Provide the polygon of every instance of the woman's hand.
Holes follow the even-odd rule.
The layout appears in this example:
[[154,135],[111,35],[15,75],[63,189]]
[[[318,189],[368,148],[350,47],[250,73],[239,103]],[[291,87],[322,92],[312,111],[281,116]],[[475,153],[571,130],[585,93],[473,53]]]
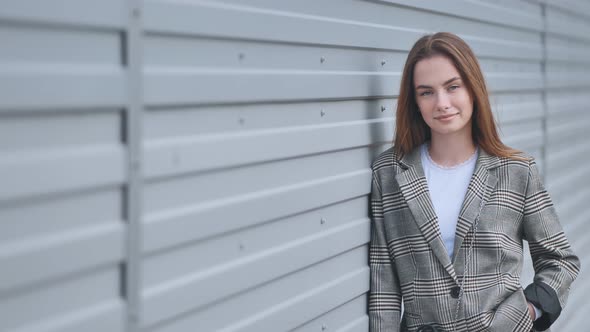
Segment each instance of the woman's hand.
[[535,321],[536,315],[535,309],[531,303],[527,301],[528,308],[530,316],[532,321]]

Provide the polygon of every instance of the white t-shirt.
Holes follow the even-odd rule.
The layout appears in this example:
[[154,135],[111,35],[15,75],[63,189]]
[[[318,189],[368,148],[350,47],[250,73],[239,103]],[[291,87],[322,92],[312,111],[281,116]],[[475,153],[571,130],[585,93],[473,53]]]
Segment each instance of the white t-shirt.
[[478,148],[471,157],[462,163],[451,167],[445,167],[437,164],[430,158],[426,142],[421,146],[421,159],[432,203],[439,222],[439,226],[443,241],[450,257],[453,255],[456,228],[460,211],[469,183],[474,171],[478,153]]

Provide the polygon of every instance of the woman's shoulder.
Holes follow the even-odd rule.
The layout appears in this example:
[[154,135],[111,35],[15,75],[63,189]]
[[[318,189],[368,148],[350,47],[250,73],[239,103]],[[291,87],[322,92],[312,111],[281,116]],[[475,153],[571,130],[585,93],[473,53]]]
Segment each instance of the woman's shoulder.
[[504,169],[503,173],[511,175],[520,175],[524,177],[528,177],[532,172],[537,172],[537,166],[535,158],[531,155],[524,152],[519,152],[509,157],[498,157],[499,161],[499,167]]
[[501,156],[497,158],[500,160],[500,165],[506,167],[521,167],[528,168],[531,164],[535,163],[535,158],[525,152],[520,151],[515,153],[509,157]]
[[373,172],[375,173],[387,170],[388,171],[395,170],[399,167],[399,163],[400,157],[398,153],[393,146],[392,146],[380,153],[374,160],[371,167]]

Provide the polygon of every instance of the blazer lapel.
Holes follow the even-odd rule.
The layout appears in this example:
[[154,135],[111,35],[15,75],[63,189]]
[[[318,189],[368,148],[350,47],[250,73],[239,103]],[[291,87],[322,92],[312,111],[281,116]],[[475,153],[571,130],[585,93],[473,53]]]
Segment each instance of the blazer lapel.
[[417,147],[403,157],[399,162],[407,169],[397,174],[395,178],[406,201],[417,225],[432,250],[434,254],[457,283],[457,277],[449,256],[442,239],[440,231],[438,219],[434,210],[423,169],[420,154],[420,147]]
[[499,158],[489,154],[480,148],[474,172],[471,179],[459,214],[454,245],[453,258],[453,263],[456,271],[462,273],[460,270],[463,264],[457,264],[456,257],[467,234],[472,227],[475,220],[480,211],[480,207],[486,204],[490,196],[498,181],[497,177],[492,170],[501,164]]

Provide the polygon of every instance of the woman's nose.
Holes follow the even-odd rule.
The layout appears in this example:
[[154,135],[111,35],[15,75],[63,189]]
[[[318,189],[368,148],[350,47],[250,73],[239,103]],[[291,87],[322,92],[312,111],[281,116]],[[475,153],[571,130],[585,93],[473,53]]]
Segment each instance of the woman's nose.
[[439,110],[444,110],[449,108],[450,106],[450,98],[444,93],[439,93],[437,99],[437,106]]

